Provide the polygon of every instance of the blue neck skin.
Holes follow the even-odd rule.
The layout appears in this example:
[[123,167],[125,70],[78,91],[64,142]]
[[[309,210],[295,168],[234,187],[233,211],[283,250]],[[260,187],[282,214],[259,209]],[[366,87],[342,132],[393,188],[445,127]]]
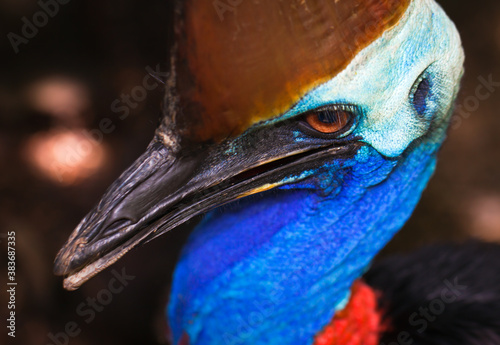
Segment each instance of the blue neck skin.
[[396,159],[387,159],[369,146],[363,146],[353,158],[334,161],[316,172],[313,178],[258,195],[246,198],[210,213],[194,231],[184,250],[175,272],[168,310],[168,317],[176,345],[187,334],[190,345],[287,344],[312,344],[315,336],[332,318],[336,310],[342,308],[348,298],[350,285],[366,270],[372,259],[403,225],[412,212],[435,167],[435,154],[439,145],[431,140],[417,140],[418,144],[408,148],[403,156]]

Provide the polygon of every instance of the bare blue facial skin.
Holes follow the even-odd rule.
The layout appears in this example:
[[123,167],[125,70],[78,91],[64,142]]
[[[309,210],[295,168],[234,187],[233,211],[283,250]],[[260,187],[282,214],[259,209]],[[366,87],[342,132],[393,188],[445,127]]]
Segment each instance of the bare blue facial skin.
[[[256,345],[312,344],[314,337],[332,318],[336,310],[345,303],[352,282],[364,272],[376,254],[404,224],[411,214],[435,168],[437,153],[444,139],[462,73],[463,53],[456,28],[433,0],[414,0],[399,23],[361,52],[343,72],[311,92],[282,117],[260,125],[265,126],[295,116],[324,105],[335,104],[354,104],[358,110],[353,128],[344,134],[346,139],[359,137],[364,144],[352,158],[333,159],[317,168],[283,180],[279,188],[249,197],[220,208],[208,214],[191,235],[176,269],[168,309],[168,317],[175,344],[187,337],[191,345],[249,344]],[[307,141],[307,136],[297,133],[296,140]]]

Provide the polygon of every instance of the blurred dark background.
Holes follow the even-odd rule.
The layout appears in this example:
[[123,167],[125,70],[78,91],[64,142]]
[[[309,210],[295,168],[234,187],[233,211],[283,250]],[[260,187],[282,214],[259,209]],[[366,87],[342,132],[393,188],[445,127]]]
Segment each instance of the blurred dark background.
[[[6,279],[7,233],[15,230],[17,239],[16,339],[4,338],[6,332],[2,321],[2,338],[9,344],[57,344],[51,338],[51,334],[62,344],[136,344],[163,344],[162,316],[170,274],[181,244],[188,231],[175,231],[131,253],[113,267],[119,272],[124,268],[134,279],[104,307],[99,308],[91,322],[76,309],[106,289],[112,276],[112,268],[99,275],[74,293],[62,290],[62,279],[52,275],[52,263],[57,252],[79,221],[91,208],[111,182],[142,152],[153,135],[160,114],[163,91],[161,83],[149,90],[143,86],[149,69],[166,72],[171,31],[172,6],[169,0],[85,1],[73,0],[49,9],[55,16],[41,15],[42,7],[36,0],[0,0],[0,58],[0,282]],[[500,118],[497,114],[500,104],[500,89],[493,88],[486,99],[477,98],[476,89],[482,78],[500,82],[500,5],[497,0],[444,0],[439,1],[459,28],[466,52],[466,73],[456,114],[441,154],[437,172],[410,222],[384,252],[406,251],[436,241],[459,241],[471,236],[491,241],[500,241]],[[3,284],[0,294],[0,319],[7,319],[7,296]],[[27,33],[31,38],[22,38],[23,17],[41,27]],[[80,332],[76,337],[62,336],[69,322],[74,322]],[[124,106],[128,94],[134,100],[120,112],[112,107]],[[154,85],[154,79],[148,79],[148,85]]]

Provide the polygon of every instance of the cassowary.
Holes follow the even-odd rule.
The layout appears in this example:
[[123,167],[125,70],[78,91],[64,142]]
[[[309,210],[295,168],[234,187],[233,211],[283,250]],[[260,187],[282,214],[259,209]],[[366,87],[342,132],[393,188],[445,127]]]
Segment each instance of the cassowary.
[[[395,303],[398,293],[409,293],[408,301],[420,301],[406,279],[434,273],[425,266],[426,254],[399,261],[397,266],[380,264],[365,277],[370,286],[358,280],[367,270],[373,258],[409,218],[436,166],[436,155],[444,139],[463,71],[463,52],[457,30],[434,0],[336,0],[238,1],[186,0],[177,2],[175,26],[176,41],[171,53],[171,72],[166,84],[166,105],[162,121],[145,153],[112,185],[95,208],[81,222],[56,258],[55,273],[66,276],[65,287],[73,290],[135,247],[151,240],[199,214],[207,213],[186,243],[174,273],[167,314],[173,344],[196,345],[245,344],[341,344],[377,344],[381,334],[395,334],[396,345],[418,341],[410,329],[401,334],[393,329],[410,311]],[[437,276],[438,284],[454,283],[454,277]]]

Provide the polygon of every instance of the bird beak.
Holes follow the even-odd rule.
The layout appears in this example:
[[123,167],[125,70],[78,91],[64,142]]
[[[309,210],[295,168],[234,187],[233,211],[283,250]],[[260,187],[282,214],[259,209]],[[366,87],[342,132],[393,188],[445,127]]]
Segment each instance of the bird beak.
[[351,155],[355,145],[333,145],[287,150],[286,146],[274,145],[280,149],[271,149],[264,142],[262,148],[255,147],[246,154],[227,154],[228,148],[216,146],[175,153],[173,149],[154,139],[143,155],[114,182],[94,209],[81,221],[57,256],[54,269],[55,274],[67,276],[64,282],[64,287],[69,290],[75,290],[86,281],[115,262],[135,246],[146,242],[176,227],[199,214],[236,199],[270,189],[283,184],[285,179],[294,175],[303,177],[305,168],[309,168],[325,159],[331,159],[333,155]]

